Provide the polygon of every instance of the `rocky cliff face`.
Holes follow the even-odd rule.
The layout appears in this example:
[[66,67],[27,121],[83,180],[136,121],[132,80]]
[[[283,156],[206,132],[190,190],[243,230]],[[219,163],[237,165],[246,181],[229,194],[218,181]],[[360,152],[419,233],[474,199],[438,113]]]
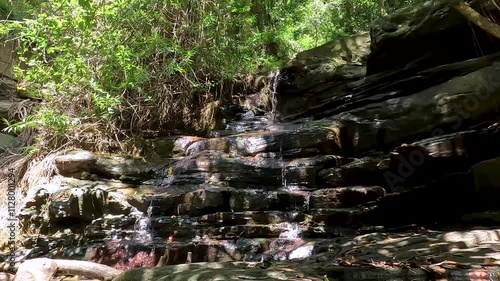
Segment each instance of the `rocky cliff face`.
[[[454,224],[495,224],[499,218],[489,210],[497,208],[496,200],[500,187],[495,175],[500,154],[497,119],[500,108],[500,42],[477,30],[446,5],[432,1],[422,7],[405,9],[375,23],[371,33],[344,38],[302,53],[277,75],[277,87],[272,89],[278,120],[261,120],[250,111],[236,114],[228,129],[210,138],[177,136],[148,140],[145,159],[132,159],[83,151],[68,151],[46,159],[55,172],[51,182],[37,186],[29,194],[20,217],[27,232],[41,232],[46,239],[26,238],[22,246],[33,249],[29,256],[44,256],[82,258],[122,268],[152,265],[168,250],[167,264],[185,263],[189,253],[191,262],[209,261],[276,260],[300,258],[331,250],[332,243],[369,231],[390,229],[415,224],[438,226]],[[251,119],[257,126],[247,126]]]

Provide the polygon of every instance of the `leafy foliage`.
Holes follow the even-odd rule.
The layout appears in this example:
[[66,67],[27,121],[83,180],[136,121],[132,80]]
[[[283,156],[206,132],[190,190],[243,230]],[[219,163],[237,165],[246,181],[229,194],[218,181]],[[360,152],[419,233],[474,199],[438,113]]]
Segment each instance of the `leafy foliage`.
[[284,64],[296,52],[322,44],[337,37],[368,30],[369,23],[382,12],[383,1],[363,0],[341,0],[331,1],[309,0],[196,0],[59,0],[45,1],[17,1],[26,19],[19,21],[7,21],[0,29],[0,34],[20,39],[19,58],[21,65],[15,69],[20,81],[19,87],[32,97],[43,101],[31,114],[18,123],[10,124],[8,130],[17,131],[29,128],[37,128],[46,146],[55,147],[68,143],[105,149],[112,147],[123,150],[123,140],[146,131],[172,132],[176,130],[202,130],[210,127],[213,118],[203,118],[206,106],[231,96],[219,86],[224,81],[231,81],[249,74],[271,71]]

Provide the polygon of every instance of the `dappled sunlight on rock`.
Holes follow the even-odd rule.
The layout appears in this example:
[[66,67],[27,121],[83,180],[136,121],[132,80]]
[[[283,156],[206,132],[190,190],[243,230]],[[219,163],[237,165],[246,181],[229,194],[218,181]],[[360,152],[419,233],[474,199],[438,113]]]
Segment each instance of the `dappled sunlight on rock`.
[[[260,99],[258,89],[248,97],[243,93],[213,102],[225,117],[218,121],[217,131],[199,132],[201,136],[171,135],[142,140],[144,157],[130,157],[109,153],[97,153],[77,149],[52,153],[45,158],[45,171],[34,167],[46,182],[36,182],[20,208],[19,219],[26,235],[19,244],[29,250],[29,258],[42,256],[88,260],[121,269],[130,269],[113,281],[222,280],[309,280],[315,281],[334,280],[426,280],[434,278],[461,278],[493,276],[493,270],[478,265],[498,266],[500,258],[500,238],[498,205],[500,157],[500,133],[495,125],[500,107],[500,53],[493,53],[495,48],[485,47],[485,56],[477,58],[471,47],[471,24],[454,12],[447,2],[431,1],[424,5],[407,8],[376,21],[371,33],[342,38],[299,54],[289,65],[269,76],[269,96]],[[478,43],[490,37],[474,29]],[[466,49],[450,48],[451,43],[468,44]],[[272,112],[263,110],[266,101]]]

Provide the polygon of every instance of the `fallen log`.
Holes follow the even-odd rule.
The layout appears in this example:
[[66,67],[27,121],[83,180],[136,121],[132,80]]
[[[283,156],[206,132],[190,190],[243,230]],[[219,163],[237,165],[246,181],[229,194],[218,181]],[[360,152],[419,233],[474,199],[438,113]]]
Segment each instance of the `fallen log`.
[[50,281],[53,276],[58,275],[77,275],[105,281],[111,281],[116,276],[121,273],[121,271],[105,265],[85,261],[69,260],[56,259],[40,258],[25,261],[21,264],[13,281]]

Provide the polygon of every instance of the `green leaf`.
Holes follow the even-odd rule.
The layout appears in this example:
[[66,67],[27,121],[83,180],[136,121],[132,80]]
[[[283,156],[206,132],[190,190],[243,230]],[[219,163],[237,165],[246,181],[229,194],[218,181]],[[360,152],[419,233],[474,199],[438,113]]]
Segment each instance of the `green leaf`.
[[86,9],[90,9],[91,7],[91,5],[90,0],[78,0],[79,5]]

